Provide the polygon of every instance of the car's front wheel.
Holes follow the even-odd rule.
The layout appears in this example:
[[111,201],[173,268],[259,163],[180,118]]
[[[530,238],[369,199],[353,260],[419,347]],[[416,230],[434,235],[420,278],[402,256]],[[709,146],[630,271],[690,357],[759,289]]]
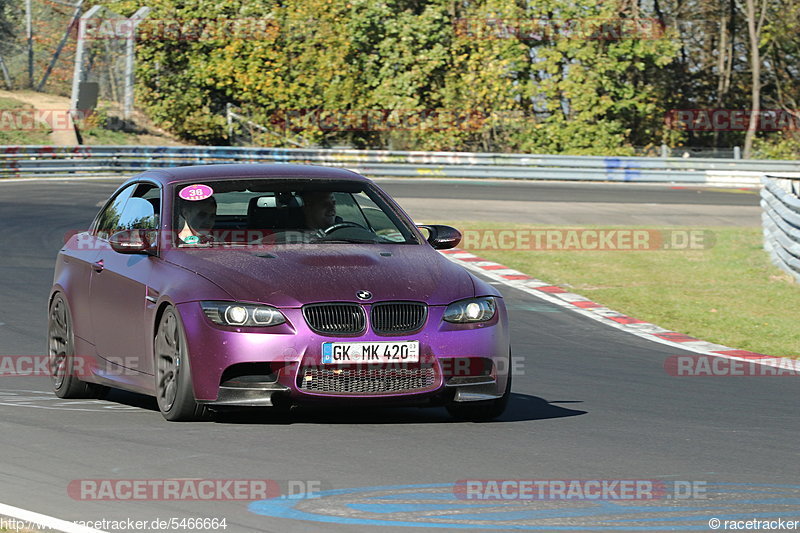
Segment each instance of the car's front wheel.
[[459,420],[479,422],[492,420],[502,415],[506,408],[510,397],[512,378],[510,359],[509,356],[508,377],[504,393],[500,398],[487,400],[468,402],[455,402],[451,400],[446,404],[446,408],[450,415]]
[[208,408],[196,402],[193,391],[185,331],[176,310],[172,307],[168,307],[164,311],[160,319],[156,332],[154,343],[154,349],[156,368],[156,395],[159,410],[167,421],[188,421],[206,419],[209,415]]
[[48,354],[50,370],[53,381],[53,391],[59,398],[70,399],[102,398],[109,391],[108,387],[82,381],[76,376],[87,371],[86,365],[88,360],[76,357],[74,346],[74,336],[71,315],[64,296],[60,292],[54,296],[50,305],[48,317]]

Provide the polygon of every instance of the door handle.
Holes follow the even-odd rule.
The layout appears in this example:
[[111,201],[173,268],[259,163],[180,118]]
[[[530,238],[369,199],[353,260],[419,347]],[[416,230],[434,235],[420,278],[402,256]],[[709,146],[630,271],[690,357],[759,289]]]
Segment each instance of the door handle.
[[101,259],[97,261],[93,263],[92,262],[92,267],[96,272],[100,272],[104,270],[104,261]]

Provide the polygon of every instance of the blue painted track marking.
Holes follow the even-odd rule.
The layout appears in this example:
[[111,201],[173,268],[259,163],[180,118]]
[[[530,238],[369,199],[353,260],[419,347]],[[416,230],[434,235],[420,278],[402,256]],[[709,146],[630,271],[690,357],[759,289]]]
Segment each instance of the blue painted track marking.
[[[303,521],[353,525],[428,528],[562,531],[606,531],[708,530],[707,520],[712,517],[723,520],[772,519],[794,519],[800,511],[800,485],[781,485],[725,483],[708,483],[707,492],[711,499],[670,499],[642,501],[634,500],[517,500],[481,501],[460,499],[453,493],[454,483],[381,486],[331,490],[309,495],[299,495],[253,502],[248,506],[251,512],[264,516]],[[561,518],[563,525],[552,522]],[[752,511],[745,510],[745,506],[752,506]]]

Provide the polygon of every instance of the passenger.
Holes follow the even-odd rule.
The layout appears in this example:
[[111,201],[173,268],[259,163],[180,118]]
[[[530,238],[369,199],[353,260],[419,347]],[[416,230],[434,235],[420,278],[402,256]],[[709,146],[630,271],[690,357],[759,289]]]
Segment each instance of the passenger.
[[180,243],[193,244],[214,241],[210,233],[214,226],[216,218],[217,203],[214,197],[210,197],[203,200],[195,201],[190,201],[178,198],[180,214],[178,227],[180,228],[178,235]]

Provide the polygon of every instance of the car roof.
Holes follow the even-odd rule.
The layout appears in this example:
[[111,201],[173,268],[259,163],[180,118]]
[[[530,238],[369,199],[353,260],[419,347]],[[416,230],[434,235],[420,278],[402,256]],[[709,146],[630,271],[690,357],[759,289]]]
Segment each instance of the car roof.
[[286,164],[257,164],[217,164],[186,166],[154,169],[148,170],[131,178],[126,183],[146,178],[164,185],[181,182],[251,178],[259,177],[289,179],[293,178],[358,181],[365,182],[371,181],[352,171],[340,168],[312,165]]

